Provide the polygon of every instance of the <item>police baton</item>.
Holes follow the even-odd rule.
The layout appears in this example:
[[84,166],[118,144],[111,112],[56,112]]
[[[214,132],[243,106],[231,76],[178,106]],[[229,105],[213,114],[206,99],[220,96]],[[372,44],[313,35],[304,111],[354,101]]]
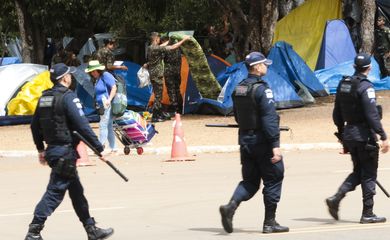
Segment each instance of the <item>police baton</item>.
[[[73,131],[73,134],[86,144],[97,156],[102,157],[104,156],[97,150],[97,149],[93,147],[91,143],[86,140],[83,136],[76,131]],[[128,178],[113,165],[109,160],[103,161],[106,163],[124,180],[124,181],[128,182]]]
[[390,195],[382,185],[376,180],[376,183],[378,186],[389,199],[390,197]]
[[[206,127],[214,127],[231,128],[237,128],[239,127],[238,124],[205,124]],[[281,126],[279,127],[280,131],[288,131],[291,129],[287,126]]]

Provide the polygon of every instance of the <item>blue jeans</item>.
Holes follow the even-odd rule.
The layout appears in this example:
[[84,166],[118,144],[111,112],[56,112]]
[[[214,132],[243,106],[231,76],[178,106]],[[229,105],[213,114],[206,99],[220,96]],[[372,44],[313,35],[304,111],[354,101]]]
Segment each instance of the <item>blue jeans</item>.
[[104,115],[100,115],[99,130],[99,140],[103,146],[105,144],[108,138],[109,146],[112,150],[116,148],[115,138],[115,134],[113,128],[113,117],[111,109],[111,105],[109,108],[105,109]]

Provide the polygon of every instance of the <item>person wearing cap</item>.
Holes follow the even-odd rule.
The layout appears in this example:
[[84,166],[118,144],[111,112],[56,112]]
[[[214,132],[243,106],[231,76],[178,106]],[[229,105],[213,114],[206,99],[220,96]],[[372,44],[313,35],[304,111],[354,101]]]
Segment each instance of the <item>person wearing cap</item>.
[[164,68],[163,59],[166,52],[172,50],[179,48],[184,42],[190,38],[189,36],[184,36],[182,40],[172,45],[167,46],[165,45],[160,45],[160,34],[156,32],[152,32],[150,38],[151,43],[147,50],[147,58],[148,62],[144,64],[144,67],[148,68],[149,73],[154,95],[155,96],[154,103],[152,109],[152,122],[161,122],[170,119],[170,115],[163,111],[161,102],[162,98],[163,86]]
[[244,58],[249,71],[248,77],[237,85],[232,95],[234,115],[239,127],[239,136],[240,154],[242,169],[242,180],[236,188],[228,204],[219,207],[222,223],[224,230],[229,233],[233,232],[233,226],[232,222],[234,213],[241,202],[251,199],[259,191],[261,181],[263,181],[263,199],[265,210],[265,214],[262,231],[265,233],[288,232],[290,228],[279,225],[275,219],[277,205],[280,199],[284,174],[284,166],[283,159],[280,148],[280,141],[279,118],[276,109],[272,91],[262,77],[266,75],[268,66],[273,62],[265,57],[261,52],[252,52]]
[[[27,234],[24,240],[42,240],[41,232],[47,219],[61,203],[67,190],[72,201],[73,207],[79,219],[84,226],[89,240],[103,239],[113,234],[113,228],[103,229],[95,226],[95,220],[90,216],[88,203],[76,169],[76,161],[79,157],[76,148],[80,141],[72,134],[75,130],[91,143],[97,151],[102,152],[103,147],[92,130],[87,119],[84,114],[81,103],[74,92],[69,89],[72,84],[72,74],[77,70],[62,63],[54,65],[50,71],[50,77],[54,85],[51,89],[44,91],[38,101],[37,107],[31,123],[31,128],[33,139],[37,149],[40,163],[51,167],[50,179],[45,193],[35,208],[34,215]],[[106,161],[105,157],[100,157],[101,160]]]
[[[338,85],[333,112],[333,119],[334,123],[337,127],[340,138],[346,151],[350,153],[353,164],[353,170],[337,190],[336,194],[326,199],[326,202],[330,215],[336,220],[340,219],[338,214],[340,201],[345,197],[347,193],[354,190],[359,185],[361,185],[363,202],[362,214],[360,220],[360,224],[385,222],[386,218],[377,216],[373,213],[374,199],[375,194],[379,152],[379,146],[382,153],[388,152],[389,146],[386,134],[382,126],[380,112],[377,106],[375,92],[372,84],[367,77],[371,69],[371,56],[365,53],[359,53],[354,60],[355,73],[351,76],[344,76]],[[380,147],[377,143],[377,135],[379,135],[381,142]]]
[[116,42],[114,38],[103,39],[104,46],[97,51],[96,56],[98,61],[104,65],[106,70],[112,73],[113,73],[114,70],[122,70],[126,71],[129,69],[124,65],[114,65],[115,59],[113,52],[115,45]]
[[113,126],[113,114],[111,110],[111,103],[115,96],[117,90],[116,81],[113,75],[109,72],[105,71],[105,66],[101,64],[98,60],[91,60],[85,70],[91,77],[95,87],[95,101],[97,106],[97,110],[100,115],[99,130],[99,139],[102,144],[105,145],[108,139],[109,146],[111,150],[111,154],[117,152],[114,129]]
[[389,65],[390,65],[390,28],[386,26],[386,20],[384,16],[379,16],[377,19],[376,23],[375,36],[375,55],[377,60],[378,60],[381,70],[382,74],[386,76],[390,74],[390,67],[385,67]]

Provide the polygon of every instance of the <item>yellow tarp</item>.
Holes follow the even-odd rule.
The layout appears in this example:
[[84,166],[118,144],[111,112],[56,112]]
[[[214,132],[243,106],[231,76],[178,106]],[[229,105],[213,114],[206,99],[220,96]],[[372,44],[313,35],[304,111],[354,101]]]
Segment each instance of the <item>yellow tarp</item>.
[[315,68],[322,41],[322,37],[327,20],[338,19],[342,18],[341,7],[341,0],[308,0],[285,17],[277,22],[273,42],[274,44],[278,41],[284,41],[292,45],[294,50],[303,58],[308,66],[313,70]]
[[50,79],[50,75],[49,71],[44,71],[36,76],[33,80],[25,84],[18,93],[17,96],[10,101],[7,106],[8,111],[8,115],[32,115],[35,111],[36,106],[39,98],[44,90],[51,88],[53,84]]

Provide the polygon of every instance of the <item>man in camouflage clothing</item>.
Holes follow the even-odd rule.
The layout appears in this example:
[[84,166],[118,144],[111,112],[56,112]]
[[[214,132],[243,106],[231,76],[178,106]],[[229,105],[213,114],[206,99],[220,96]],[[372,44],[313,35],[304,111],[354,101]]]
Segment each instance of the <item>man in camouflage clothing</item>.
[[[183,102],[180,90],[181,80],[181,54],[180,47],[176,49],[172,50],[166,52],[164,58],[164,74],[165,82],[172,109],[178,113],[182,113]],[[162,44],[166,44],[172,45],[173,41],[168,37],[162,37]]]
[[376,36],[376,56],[378,61],[381,68],[381,71],[383,75],[389,75],[390,73],[390,28],[388,28],[385,24],[386,22],[385,17],[381,16],[380,15],[377,19],[377,29],[375,30]]
[[113,65],[115,60],[114,53],[113,55],[113,50],[115,46],[115,39],[109,38],[111,39],[104,39],[104,47],[100,48],[97,53],[96,56],[98,61],[104,65],[105,65],[105,69],[112,73],[115,70],[123,70],[127,71],[128,69],[125,65],[117,66]]
[[182,40],[170,46],[162,45],[160,47],[160,35],[156,32],[152,32],[150,38],[151,44],[148,48],[148,52],[147,56],[148,62],[143,66],[148,68],[149,73],[154,95],[155,97],[153,107],[152,118],[152,122],[161,122],[165,120],[170,119],[169,114],[163,112],[161,103],[162,97],[163,86],[164,66],[163,61],[165,53],[168,51],[176,49],[180,47],[182,43],[189,39],[189,36],[185,36]]

